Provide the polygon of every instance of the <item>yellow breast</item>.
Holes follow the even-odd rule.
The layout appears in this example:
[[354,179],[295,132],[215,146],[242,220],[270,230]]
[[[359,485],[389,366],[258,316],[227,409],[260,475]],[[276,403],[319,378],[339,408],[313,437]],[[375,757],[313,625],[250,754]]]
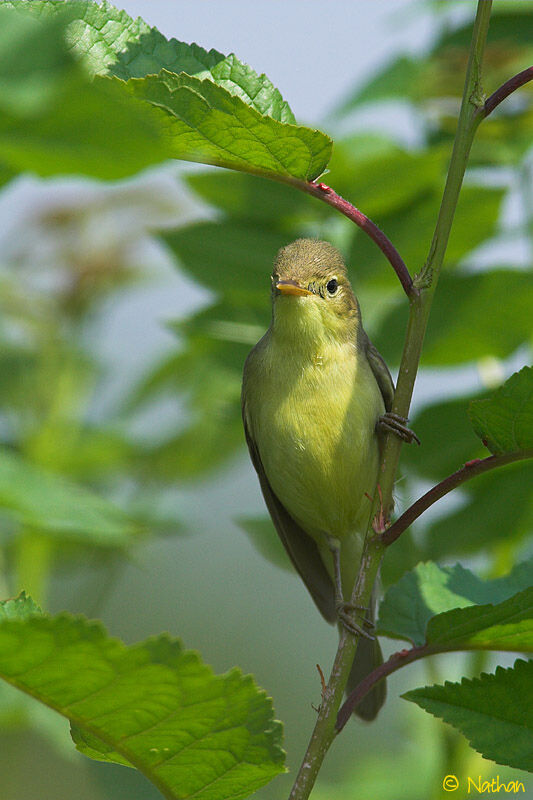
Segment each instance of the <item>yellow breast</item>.
[[373,492],[377,474],[379,454],[375,425],[384,408],[382,397],[366,357],[350,343],[327,342],[314,352],[295,350],[291,343],[272,338],[252,353],[248,363],[246,384],[248,423],[258,448],[268,480],[279,499],[300,525],[322,545],[325,532],[340,539],[365,528],[370,510],[370,501],[364,494]]

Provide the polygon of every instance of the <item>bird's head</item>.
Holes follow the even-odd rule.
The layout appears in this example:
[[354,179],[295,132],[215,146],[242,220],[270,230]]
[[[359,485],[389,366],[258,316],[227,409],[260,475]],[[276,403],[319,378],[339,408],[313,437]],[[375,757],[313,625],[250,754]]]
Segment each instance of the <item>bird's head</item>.
[[339,341],[355,341],[360,319],[359,307],[348,278],[346,266],[340,252],[328,242],[312,239],[299,239],[279,250],[274,266],[272,276],[273,327],[287,335],[292,332],[306,339],[334,338]]

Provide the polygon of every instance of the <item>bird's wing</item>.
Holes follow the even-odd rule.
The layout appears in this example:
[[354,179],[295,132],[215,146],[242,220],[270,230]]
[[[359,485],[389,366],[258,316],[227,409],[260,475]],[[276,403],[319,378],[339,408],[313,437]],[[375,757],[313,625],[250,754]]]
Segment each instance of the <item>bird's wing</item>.
[[388,368],[382,356],[366,336],[365,347],[367,358],[384,400],[385,408],[387,412],[391,411],[395,389],[393,380]]
[[252,436],[247,423],[244,402],[242,411],[245,434],[252,462],[257,472],[263,496],[277,532],[295,568],[301,577],[319,610],[326,620],[332,623],[337,620],[334,586],[322,560],[316,543],[298,524],[290,515],[274,493],[267,478],[257,446]]

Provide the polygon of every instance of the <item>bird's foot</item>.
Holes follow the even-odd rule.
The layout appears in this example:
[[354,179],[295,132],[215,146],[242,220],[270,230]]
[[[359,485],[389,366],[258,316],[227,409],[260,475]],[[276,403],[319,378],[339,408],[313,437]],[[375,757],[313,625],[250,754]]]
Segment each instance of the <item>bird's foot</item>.
[[372,640],[376,639],[369,631],[374,630],[375,626],[364,614],[369,610],[344,601],[337,604],[337,613],[339,621],[350,633]]
[[413,430],[407,427],[407,419],[391,412],[387,412],[378,418],[377,428],[385,432],[392,432],[407,443],[415,442],[420,446],[420,440]]

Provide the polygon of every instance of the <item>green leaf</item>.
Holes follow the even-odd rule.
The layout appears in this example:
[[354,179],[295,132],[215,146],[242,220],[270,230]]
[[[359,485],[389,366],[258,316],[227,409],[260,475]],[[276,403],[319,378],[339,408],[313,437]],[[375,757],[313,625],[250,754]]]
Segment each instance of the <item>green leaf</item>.
[[268,116],[263,116],[239,97],[231,94],[208,79],[202,80],[184,73],[178,75],[162,70],[159,74],[140,79],[131,79],[125,86],[134,96],[164,110],[167,114],[168,156],[265,175],[275,175],[311,181],[323,172],[329,160],[332,146],[331,139],[319,131],[301,126],[284,124]]
[[488,399],[473,401],[469,407],[469,415],[476,433],[494,454],[525,450],[533,447],[533,367],[525,367],[513,375]]
[[202,222],[182,228],[165,236],[165,241],[179,258],[180,266],[199,283],[221,294],[237,304],[245,306],[253,296],[261,300],[267,310],[269,304],[270,276],[274,259],[279,248],[288,243],[286,236],[259,225],[249,225],[234,221]]
[[429,646],[438,650],[459,649],[481,649],[511,651],[533,652],[533,587],[530,587],[501,603],[494,603],[454,609],[431,618],[428,623],[426,641]]
[[[415,198],[412,202],[390,214],[373,219],[393,242],[412,273],[418,272],[427,257],[441,200],[440,191],[435,190]],[[474,186],[464,186],[460,196],[446,257],[446,267],[453,266],[495,232],[499,216],[503,192],[499,189]],[[356,231],[348,260],[359,279],[389,284],[397,282],[397,278],[382,253],[362,231]],[[401,335],[398,335],[398,320],[396,315],[383,328],[378,348],[384,354],[392,353],[391,361],[395,363],[399,358],[405,330],[405,316],[401,323]],[[403,302],[400,310],[404,312]]]
[[533,559],[518,566],[507,576],[492,580],[483,580],[458,564],[453,567],[440,567],[432,562],[420,564],[413,570],[405,574],[398,583],[388,589],[381,604],[379,612],[378,632],[388,636],[410,640],[416,646],[423,645],[429,632],[428,624],[431,619],[450,611],[475,605],[493,603],[501,603],[522,590],[529,588],[533,582]]
[[505,669],[498,667],[493,675],[484,674],[472,680],[463,678],[460,684],[446,683],[442,686],[437,685],[413,690],[401,696],[417,705],[452,725],[465,735],[473,747],[485,757],[502,764],[533,772],[533,661],[516,660],[513,668]]
[[[172,38],[168,40],[155,27],[151,27],[140,18],[134,20],[124,11],[116,8],[105,0],[100,4],[76,0],[69,0],[69,14],[76,19],[66,29],[65,37],[69,50],[82,59],[85,66],[92,74],[113,75],[124,80],[144,77],[164,69],[176,73],[182,72],[202,78],[209,78],[232,94],[238,96],[261,113],[282,122],[294,123],[295,119],[288,105],[265,75],[259,75],[247,65],[242,63],[232,54],[227,57],[213,49],[208,51],[196,44],[190,45]],[[41,16],[55,16],[65,8],[62,0],[22,0],[7,5]]]
[[168,798],[196,797],[200,800],[243,799],[283,771],[283,752],[281,748],[281,724],[274,721],[271,701],[255,685],[251,676],[243,676],[237,668],[221,676],[214,675],[195,652],[183,650],[181,643],[164,635],[129,647],[109,637],[101,625],[78,617],[63,615],[54,618],[36,617],[23,621],[13,620],[0,623],[0,673],[8,682],[58,711],[75,725],[74,737],[78,748],[91,757],[137,767]]
[[422,443],[421,448],[404,448],[402,452],[402,462],[408,466],[409,472],[432,481],[440,481],[445,476],[459,469],[466,461],[483,455],[483,448],[475,436],[468,418],[467,410],[472,397],[468,396],[441,401],[426,406],[410,420],[410,426],[418,435]]
[[[312,180],[324,170],[331,154],[331,140],[321,132],[297,125],[289,108],[267,78],[259,75],[234,57],[173,41],[167,42],[161,34],[106,3],[101,6],[85,2],[3,2],[6,36],[0,39],[0,75],[7,70],[5,104],[19,113],[5,116],[0,125],[1,168],[8,171],[33,170],[45,176],[59,172],[78,172],[104,178],[121,177],[168,158],[180,158],[257,173]],[[44,84],[46,105],[36,91],[43,73],[52,75]],[[31,126],[21,119],[20,108],[33,117]],[[32,52],[32,59],[23,58],[26,52]]]
[[[533,274],[511,269],[494,269],[489,271],[475,274],[449,273],[443,274],[432,311],[424,347],[424,363],[428,365],[455,365],[489,356],[505,359],[521,346],[530,342],[531,334],[529,322],[533,305]],[[498,325],[493,324],[495,315],[498,320]],[[453,317],[453,325],[448,324]]]
[[126,545],[132,537],[140,532],[140,528],[116,507],[104,499],[74,483],[34,465],[17,455],[4,449],[0,451],[0,507],[23,527],[42,532],[55,538],[59,536],[70,539],[114,547]]
[[222,211],[225,215],[238,218],[240,225],[243,219],[258,224],[264,230],[271,222],[275,223],[285,218],[293,219],[305,209],[316,209],[317,204],[310,197],[291,187],[244,173],[229,171],[216,171],[212,171],[187,175],[186,181],[196,194],[209,204]]
[[13,619],[19,619],[23,620],[42,613],[40,607],[23,591],[15,598],[0,602],[0,623],[6,620]]
[[422,74],[425,66],[423,61],[404,56],[400,56],[382,69],[360,88],[350,95],[340,106],[335,113],[341,116],[346,115],[364,103],[381,101],[399,98],[403,100],[410,97]]
[[[20,171],[32,171],[42,175],[75,172],[107,179],[120,178],[165,159],[167,155],[161,112],[133,98],[124,88],[106,78],[94,83],[69,53],[61,35],[70,18],[68,12],[43,21],[36,20],[9,8],[7,2],[0,5],[0,75],[2,82],[0,105],[4,112],[0,117],[0,170],[14,174]],[[64,10],[69,4],[60,3]]]

